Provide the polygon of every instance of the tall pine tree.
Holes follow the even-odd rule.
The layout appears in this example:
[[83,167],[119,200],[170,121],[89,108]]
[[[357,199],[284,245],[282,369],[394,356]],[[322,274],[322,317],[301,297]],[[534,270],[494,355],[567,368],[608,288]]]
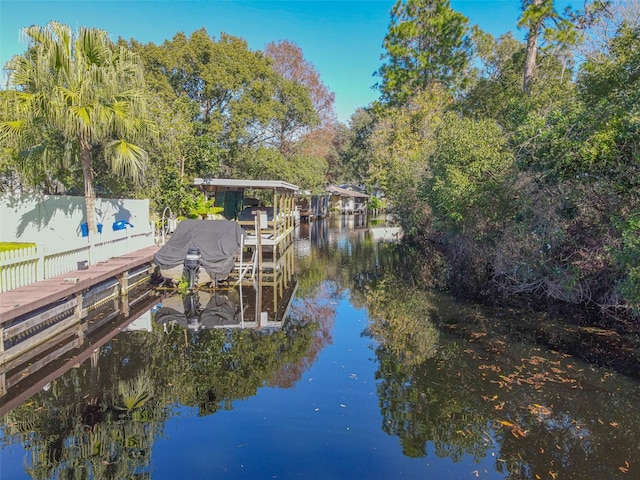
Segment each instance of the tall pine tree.
[[396,105],[402,104],[417,91],[437,83],[448,89],[456,90],[464,84],[465,79],[464,74],[470,62],[471,40],[469,36],[468,19],[463,15],[451,9],[449,0],[398,0],[391,11],[391,22],[383,43],[385,53],[381,56],[384,63],[376,73],[382,79],[376,86],[381,93],[382,102]]

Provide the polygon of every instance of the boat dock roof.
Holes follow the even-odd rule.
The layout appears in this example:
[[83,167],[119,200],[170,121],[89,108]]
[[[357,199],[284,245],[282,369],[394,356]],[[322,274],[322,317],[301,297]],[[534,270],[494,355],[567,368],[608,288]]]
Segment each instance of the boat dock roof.
[[284,191],[295,192],[299,191],[299,186],[290,183],[278,180],[261,180],[239,179],[200,178],[195,178],[193,182],[195,186],[210,190],[233,190],[256,189],[274,189],[280,191]]

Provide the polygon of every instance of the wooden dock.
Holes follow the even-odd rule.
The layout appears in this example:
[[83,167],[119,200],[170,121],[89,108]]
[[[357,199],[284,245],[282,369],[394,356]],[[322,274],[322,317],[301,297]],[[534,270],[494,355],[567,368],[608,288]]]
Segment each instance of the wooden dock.
[[129,302],[128,297],[130,290],[147,282],[151,275],[153,255],[160,247],[152,246],[79,270],[11,290],[0,294],[0,397],[5,395],[11,382],[7,380],[7,375],[19,364],[34,358],[48,348],[49,343],[58,336],[73,331],[81,345],[88,326],[84,320],[90,311],[110,301],[117,300],[122,304],[121,313],[128,317]]
[[[4,415],[69,370],[90,358],[92,362],[97,361],[101,347],[146,313],[158,301],[155,295],[150,294],[150,290],[141,288],[131,290],[129,295],[118,298],[116,307],[111,304],[107,308],[114,311],[109,315],[95,319],[73,328],[68,328],[56,335],[48,338],[45,342],[15,358],[0,365],[0,416]],[[126,316],[121,314],[125,309],[130,312]]]
[[64,298],[75,295],[111,278],[116,278],[126,272],[152,261],[154,253],[158,251],[159,246],[152,246],[90,266],[85,270],[79,270],[11,290],[7,292],[0,293],[0,327],[10,321],[24,315],[56,302]]

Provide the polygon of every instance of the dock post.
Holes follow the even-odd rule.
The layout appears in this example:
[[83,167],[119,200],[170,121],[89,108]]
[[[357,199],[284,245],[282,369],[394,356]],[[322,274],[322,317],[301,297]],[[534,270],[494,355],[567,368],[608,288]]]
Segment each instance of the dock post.
[[83,317],[83,292],[79,292],[75,294],[77,302],[75,308],[74,316],[77,317],[78,321],[81,321]]
[[259,216],[261,214],[258,212],[254,213],[255,217],[256,244],[258,263],[258,272],[261,273],[263,268],[262,255],[262,245],[261,241],[262,239],[262,235],[261,231],[262,229],[261,220]]
[[76,299],[77,301],[74,314],[77,319],[78,323],[78,328],[77,332],[78,338],[81,344],[84,343],[84,331],[82,319],[83,317],[83,293],[79,291],[76,295]]
[[[0,397],[6,395],[7,391],[6,384],[6,373],[3,367],[3,371],[0,375]],[[4,324],[0,324],[0,357],[4,358]]]
[[128,271],[124,271],[126,272],[123,272],[117,276],[119,287],[119,295],[122,296],[127,294],[128,292]]
[[130,310],[129,299],[128,292],[123,295],[120,296],[120,309],[122,316],[126,318],[129,316]]
[[86,323],[80,322],[78,324],[77,336],[80,344],[81,345],[84,343],[85,339],[85,327]]

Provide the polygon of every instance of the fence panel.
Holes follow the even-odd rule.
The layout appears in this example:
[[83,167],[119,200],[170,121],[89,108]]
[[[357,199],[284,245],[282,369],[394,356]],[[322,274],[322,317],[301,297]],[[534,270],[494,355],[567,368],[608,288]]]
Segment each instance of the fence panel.
[[70,250],[55,252],[45,252],[44,259],[44,273],[45,278],[49,278],[67,273],[78,269],[78,263],[89,260],[89,246],[84,246]]
[[6,291],[38,281],[38,262],[40,257],[36,246],[32,246],[14,250],[0,252],[0,292]]
[[63,251],[49,252],[42,245],[7,251],[0,253],[0,292],[4,292],[45,279],[68,273],[77,270],[81,262],[87,261],[90,266],[124,254],[154,245],[154,231],[145,232],[132,234],[128,232],[125,236],[104,240],[99,240],[77,248]]

